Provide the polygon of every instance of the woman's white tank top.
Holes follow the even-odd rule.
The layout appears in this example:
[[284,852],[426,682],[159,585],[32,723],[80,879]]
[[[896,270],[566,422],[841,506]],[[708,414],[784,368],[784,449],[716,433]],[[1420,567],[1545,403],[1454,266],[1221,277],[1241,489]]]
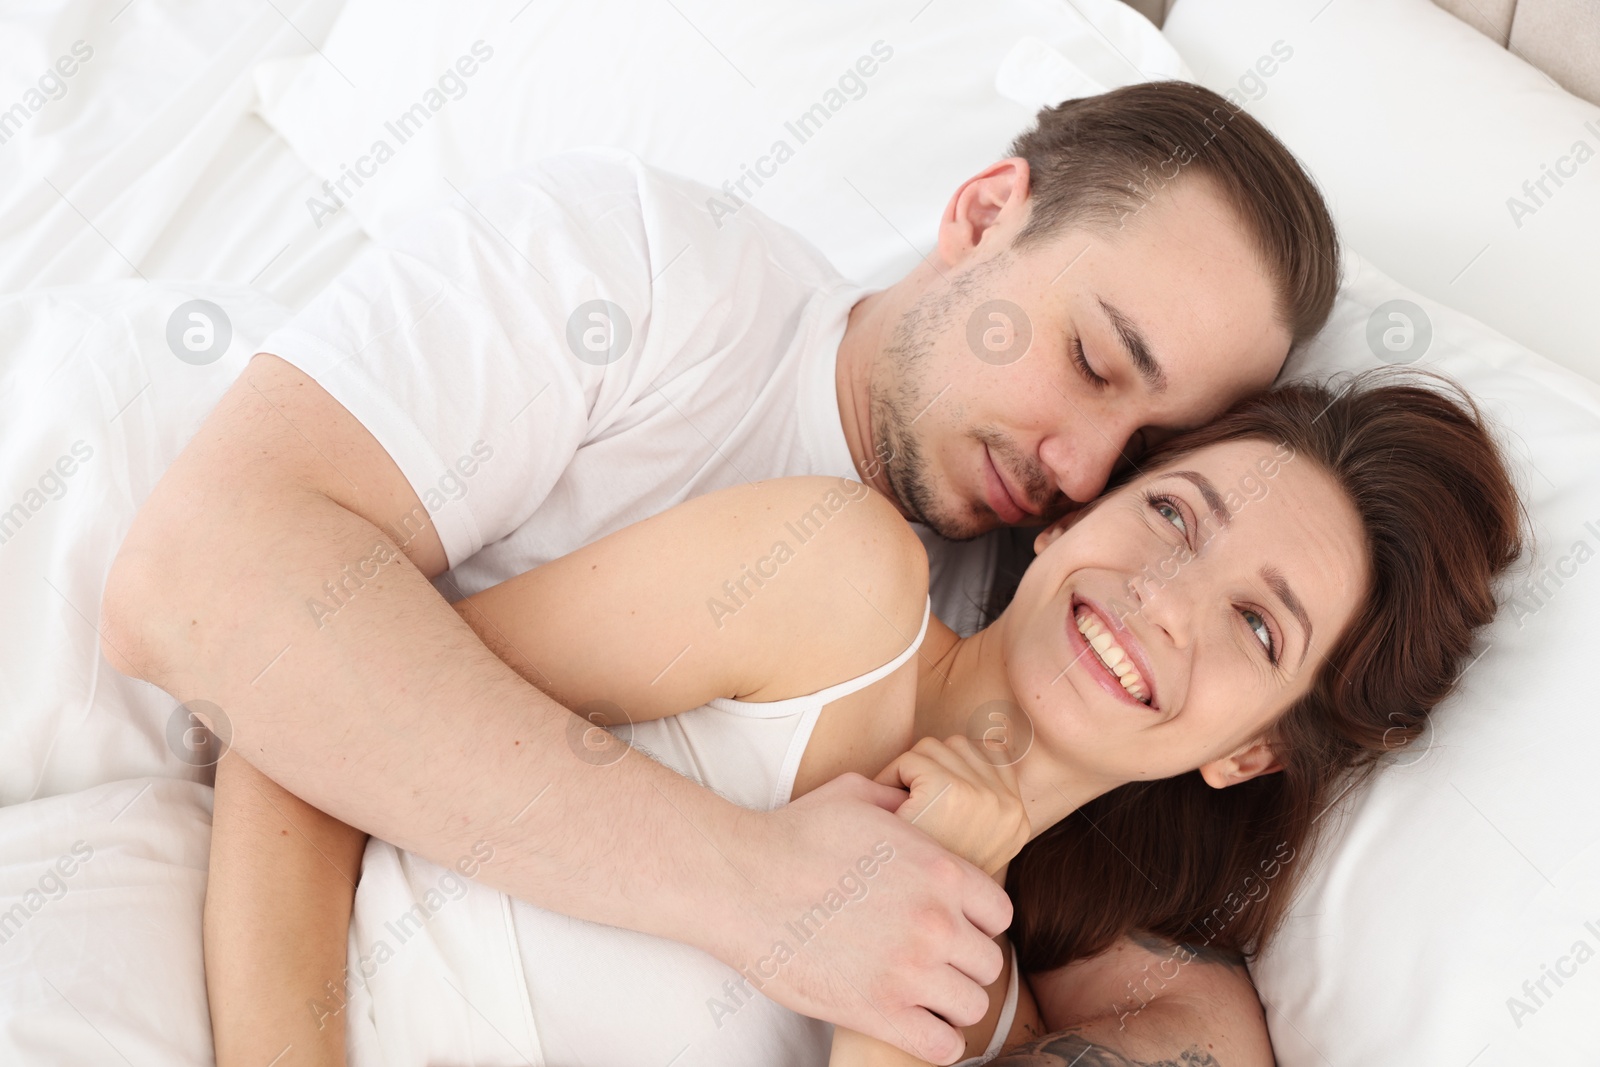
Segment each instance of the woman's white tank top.
[[[741,973],[697,949],[654,936],[576,919],[515,900],[375,838],[368,843],[350,931],[346,1016],[350,1067],[439,1067],[449,1064],[635,1067],[826,1067],[833,1027],[781,1007],[757,991],[825,922],[868,892],[882,856],[869,856],[806,915],[792,918],[770,956],[753,962]],[[635,748],[747,809],[770,810],[789,801],[800,762],[821,712],[828,703],[864,688],[893,672],[914,655],[927,631],[928,609],[917,637],[898,657],[866,674],[807,696],[762,703],[717,699],[686,713],[634,725],[623,735]],[[986,1053],[964,1064],[979,1064],[997,1054],[1014,1018],[1018,979],[1014,959],[1004,1011]],[[458,870],[475,870],[468,856]]]

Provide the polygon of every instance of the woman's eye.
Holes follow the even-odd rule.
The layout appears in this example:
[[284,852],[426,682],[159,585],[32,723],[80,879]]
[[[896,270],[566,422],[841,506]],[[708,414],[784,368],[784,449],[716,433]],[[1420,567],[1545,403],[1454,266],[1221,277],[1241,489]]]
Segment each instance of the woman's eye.
[[1187,550],[1192,552],[1196,550],[1192,531],[1189,526],[1188,512],[1182,502],[1174,497],[1147,492],[1143,495],[1145,503],[1164,521],[1178,531]]
[[1152,504],[1157,513],[1164,519],[1173,525],[1181,532],[1187,535],[1187,526],[1181,510],[1169,500],[1157,498]]
[[1241,614],[1268,654],[1272,662],[1276,663],[1276,653],[1270,628],[1263,617],[1259,612],[1247,608],[1241,610]]

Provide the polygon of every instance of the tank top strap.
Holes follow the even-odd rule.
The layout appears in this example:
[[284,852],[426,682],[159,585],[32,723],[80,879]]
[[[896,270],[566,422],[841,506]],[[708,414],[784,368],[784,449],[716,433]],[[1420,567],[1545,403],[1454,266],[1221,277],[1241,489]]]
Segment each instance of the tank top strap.
[[898,669],[916,653],[925,637],[931,612],[931,596],[925,602],[924,614],[918,634],[902,652],[890,661],[861,676],[829,687],[806,699],[823,705],[865,688]]
[[745,717],[764,718],[783,718],[809,708],[819,708],[828,703],[865,688],[899,668],[918,650],[925,636],[931,614],[931,597],[925,601],[923,620],[916,638],[895,658],[869,672],[814,693],[771,701],[745,701],[721,697],[709,699],[707,706]]

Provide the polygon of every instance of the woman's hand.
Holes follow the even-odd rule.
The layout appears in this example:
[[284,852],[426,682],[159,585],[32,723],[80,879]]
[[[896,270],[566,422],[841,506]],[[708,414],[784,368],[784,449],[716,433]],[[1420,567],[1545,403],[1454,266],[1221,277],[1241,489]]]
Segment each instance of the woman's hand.
[[[943,847],[997,878],[1007,864],[1031,837],[1031,826],[1018,791],[1015,770],[1011,765],[998,765],[968,739],[957,735],[945,741],[924,737],[875,776],[878,783],[910,791],[896,813],[930,836]],[[912,1064],[930,1065],[893,1047],[839,1027],[835,1029],[830,1067],[900,1067]],[[1009,970],[989,986],[990,1010],[981,1022],[965,1030],[968,1058],[985,1049],[999,1022],[1009,979]],[[1017,1034],[1019,1021],[1036,1019],[1037,1011],[1024,983],[1019,986],[1018,1017],[1013,1019],[1011,1035]]]
[[896,811],[950,851],[992,875],[997,875],[1031,838],[1031,826],[1018,790],[1014,766],[997,764],[966,737],[955,736],[943,741],[924,737],[875,776],[880,783],[909,790],[909,796]]

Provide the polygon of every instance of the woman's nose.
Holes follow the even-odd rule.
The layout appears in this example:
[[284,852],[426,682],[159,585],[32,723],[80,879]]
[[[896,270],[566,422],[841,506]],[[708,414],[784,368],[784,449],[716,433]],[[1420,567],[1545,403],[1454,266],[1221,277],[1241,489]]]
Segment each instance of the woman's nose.
[[1184,561],[1174,558],[1147,567],[1129,582],[1129,595],[1135,611],[1148,628],[1158,631],[1176,648],[1187,648],[1193,636],[1193,608],[1190,585],[1184,581]]

